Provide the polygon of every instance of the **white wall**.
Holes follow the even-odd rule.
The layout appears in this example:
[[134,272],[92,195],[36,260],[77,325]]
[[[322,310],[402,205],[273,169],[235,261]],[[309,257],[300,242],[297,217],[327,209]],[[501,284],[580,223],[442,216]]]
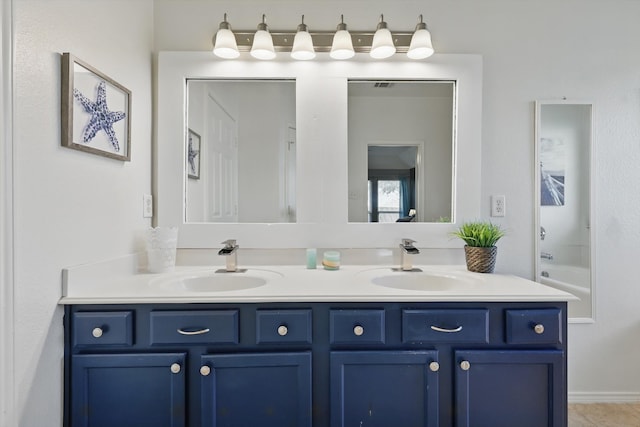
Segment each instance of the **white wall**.
[[13,337],[13,232],[12,151],[13,145],[12,136],[12,91],[11,87],[12,77],[12,24],[11,20],[12,10],[10,2],[1,2],[0,7],[0,161],[0,325],[0,379],[0,427],[9,427],[15,424],[14,402]]
[[484,63],[482,158],[482,210],[488,217],[490,194],[506,194],[507,217],[499,222],[511,231],[500,243],[498,270],[533,279],[534,264],[533,241],[538,232],[534,230],[533,181],[533,101],[537,99],[589,99],[595,102],[597,214],[593,221],[597,231],[596,249],[597,323],[569,326],[569,382],[572,396],[589,398],[640,399],[640,371],[631,369],[640,358],[640,312],[637,308],[640,292],[634,272],[640,250],[637,243],[640,238],[640,199],[636,190],[640,175],[640,58],[638,54],[640,2],[632,0],[543,0],[532,2],[505,0],[434,0],[429,2],[405,0],[399,8],[398,1],[382,0],[360,1],[219,1],[211,0],[195,1],[155,0],[155,50],[210,50],[213,33],[226,11],[233,29],[255,29],[261,13],[266,13],[270,29],[294,29],[302,13],[311,30],[333,30],[342,12],[350,30],[372,30],[382,11],[392,30],[406,30],[414,27],[418,14],[423,13],[433,36],[434,47],[440,53],[473,53],[483,55]]
[[[20,427],[35,427],[61,425],[62,403],[62,364],[63,346],[62,309],[56,305],[61,295],[61,271],[63,267],[102,260],[134,252],[139,249],[139,235],[150,223],[142,217],[142,194],[151,192],[151,117],[152,107],[151,84],[151,64],[153,4],[151,0],[97,0],[89,2],[81,0],[14,0],[15,60],[14,146],[15,152],[15,351],[16,409]],[[60,147],[60,53],[71,52],[132,91],[131,130],[131,162],[123,162]]]

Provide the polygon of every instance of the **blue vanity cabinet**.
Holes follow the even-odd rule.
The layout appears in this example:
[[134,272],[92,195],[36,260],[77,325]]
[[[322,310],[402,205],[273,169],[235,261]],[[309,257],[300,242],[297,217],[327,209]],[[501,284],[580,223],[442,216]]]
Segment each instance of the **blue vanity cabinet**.
[[411,427],[438,427],[439,371],[437,351],[388,351],[356,351],[332,352],[330,358],[331,388],[330,392],[331,406],[331,427],[361,426],[380,427],[398,426]]
[[312,417],[311,352],[302,352],[282,353],[223,354],[201,356],[201,393],[202,421],[202,427],[287,427],[312,427]]
[[135,353],[133,354],[82,354],[72,356],[71,365],[71,423],[72,427],[154,427],[158,426],[179,427],[186,427],[185,360],[187,356],[183,353],[157,353],[151,354]]
[[90,304],[65,306],[65,352],[64,427],[361,427],[567,427],[567,323],[565,302],[325,302]]
[[564,353],[558,350],[472,350],[455,352],[455,362],[456,427],[553,427],[566,425],[566,415],[564,402],[566,398],[564,366],[565,362]]

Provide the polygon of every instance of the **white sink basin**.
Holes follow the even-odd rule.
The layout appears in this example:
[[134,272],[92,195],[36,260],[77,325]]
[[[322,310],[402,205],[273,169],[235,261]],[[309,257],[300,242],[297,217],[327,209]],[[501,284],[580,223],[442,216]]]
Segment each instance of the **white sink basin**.
[[166,289],[180,290],[190,292],[204,293],[233,291],[256,288],[267,284],[270,280],[282,277],[282,274],[273,271],[265,270],[252,269],[246,271],[229,273],[227,272],[205,271],[193,273],[187,273],[175,276],[160,278],[150,281],[150,286],[160,287]]
[[436,272],[412,271],[414,272],[393,271],[389,270],[383,271],[378,270],[376,273],[369,273],[368,275],[371,283],[379,286],[414,291],[422,291],[443,292],[457,290],[473,289],[477,284],[477,281],[473,279],[456,275]]

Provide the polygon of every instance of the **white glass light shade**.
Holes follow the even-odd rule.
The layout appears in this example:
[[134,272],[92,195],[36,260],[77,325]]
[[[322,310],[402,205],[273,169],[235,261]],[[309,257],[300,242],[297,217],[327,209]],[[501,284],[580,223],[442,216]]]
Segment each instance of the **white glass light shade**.
[[259,30],[255,33],[252,47],[250,53],[253,58],[264,60],[269,60],[275,58],[276,54],[275,53],[273,42],[271,35],[268,31],[264,30]]
[[330,53],[330,57],[334,59],[347,59],[352,58],[355,54],[352,41],[350,34],[347,30],[338,30],[334,35],[332,46]]
[[217,56],[221,58],[228,59],[233,59],[239,57],[240,54],[238,50],[236,40],[234,35],[230,29],[219,29],[215,37],[215,44],[213,49],[213,53]]
[[414,32],[411,40],[409,49],[406,55],[411,59],[424,59],[434,54],[434,50],[432,44],[430,32],[426,29],[419,29]]
[[312,37],[308,31],[298,31],[295,36],[293,45],[291,53],[291,57],[297,60],[309,60],[315,58],[316,54],[313,45]]
[[372,47],[370,52],[370,56],[377,59],[382,59],[387,58],[391,56],[396,53],[396,49],[392,37],[391,32],[386,28],[379,28],[375,33],[373,38]]

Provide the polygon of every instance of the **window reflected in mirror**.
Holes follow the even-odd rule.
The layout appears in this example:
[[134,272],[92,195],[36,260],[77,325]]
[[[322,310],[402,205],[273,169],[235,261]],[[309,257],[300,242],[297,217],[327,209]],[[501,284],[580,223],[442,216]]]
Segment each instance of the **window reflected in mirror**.
[[296,174],[296,127],[295,80],[219,80],[189,79],[187,83],[188,104],[185,149],[185,208],[186,222],[225,223],[285,223],[296,222],[295,178]]
[[392,81],[348,80],[348,174],[349,222],[452,222],[454,209],[453,205],[455,136],[455,81]]

